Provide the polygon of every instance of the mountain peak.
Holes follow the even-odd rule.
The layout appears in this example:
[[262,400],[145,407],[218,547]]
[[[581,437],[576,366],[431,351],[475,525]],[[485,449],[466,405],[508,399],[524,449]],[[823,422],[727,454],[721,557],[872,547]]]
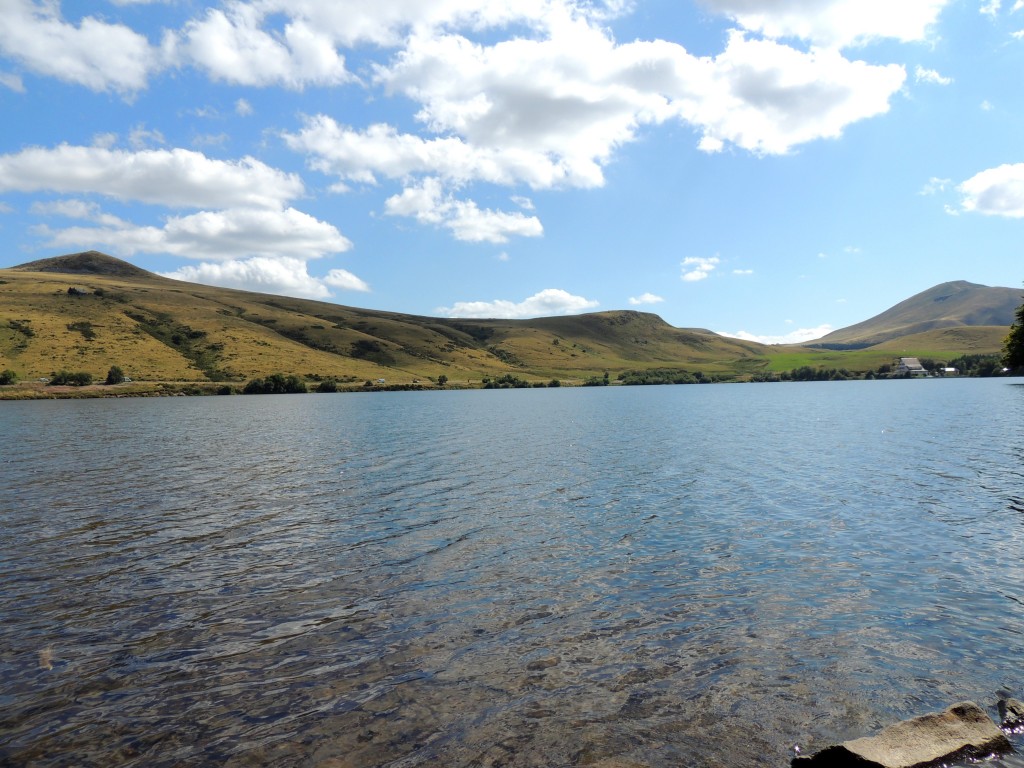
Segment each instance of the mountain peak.
[[42,259],[15,266],[11,270],[33,272],[46,272],[72,274],[104,275],[122,277],[153,277],[153,274],[130,263],[95,250]]

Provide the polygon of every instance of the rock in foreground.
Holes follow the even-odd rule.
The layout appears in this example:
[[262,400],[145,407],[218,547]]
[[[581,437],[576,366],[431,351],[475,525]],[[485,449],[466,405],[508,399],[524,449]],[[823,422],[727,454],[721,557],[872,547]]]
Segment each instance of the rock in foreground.
[[972,702],[961,702],[943,711],[907,720],[888,727],[875,736],[856,739],[837,746],[831,746],[811,756],[795,758],[791,764],[794,768],[853,768],[926,768],[955,760],[984,757],[992,754],[1012,751],[1012,747],[1004,734],[981,708]]
[[1003,699],[998,702],[998,708],[1002,722],[1002,728],[1014,731],[1019,731],[1024,725],[1024,704],[1018,700],[1013,698]]

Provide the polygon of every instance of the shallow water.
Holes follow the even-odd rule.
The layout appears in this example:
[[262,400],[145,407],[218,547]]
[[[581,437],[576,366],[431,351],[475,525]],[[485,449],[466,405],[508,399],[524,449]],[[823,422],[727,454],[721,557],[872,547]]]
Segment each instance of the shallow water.
[[0,421],[0,765],[587,766],[612,757],[648,766],[786,765],[797,743],[806,752],[969,697],[990,708],[1003,693],[1024,698],[1024,387],[1009,380],[916,381],[1,403]]

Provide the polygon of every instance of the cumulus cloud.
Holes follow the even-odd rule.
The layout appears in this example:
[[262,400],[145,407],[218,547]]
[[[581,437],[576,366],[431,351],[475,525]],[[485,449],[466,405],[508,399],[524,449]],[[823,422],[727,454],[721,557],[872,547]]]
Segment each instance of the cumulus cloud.
[[60,3],[29,0],[4,0],[0,20],[0,54],[15,60],[32,71],[99,91],[135,92],[145,87],[149,75],[161,66],[161,54],[144,36],[121,24],[111,24],[92,16],[86,16],[77,25],[66,22],[60,15]]
[[457,200],[443,192],[440,180],[427,177],[420,185],[407,187],[399,194],[388,198],[385,203],[385,211],[388,215],[412,217],[422,222],[442,226],[450,230],[456,239],[471,242],[506,243],[511,236],[537,237],[543,234],[542,225],[536,217],[528,217],[518,212],[511,213],[480,209],[474,201]]
[[370,292],[370,287],[366,282],[349,271],[342,269],[331,269],[323,279],[324,283],[329,286],[349,291]]
[[877,66],[847,59],[835,50],[814,49],[806,53],[770,40],[753,40],[735,31],[730,36],[726,49],[700,77],[693,80],[695,98],[680,101],[683,117],[704,130],[700,146],[707,151],[718,151],[728,142],[757,154],[785,154],[795,146],[821,138],[838,138],[845,127],[857,121],[888,112],[890,97],[902,87],[906,76],[904,69],[897,65]]
[[248,156],[236,161],[212,160],[201,153],[184,149],[127,151],[95,146],[90,147],[62,144],[55,148],[29,148],[17,153],[0,155],[0,192],[12,191],[33,192],[46,190],[67,194],[98,194],[118,199],[185,208],[249,206],[276,208],[303,193],[303,184],[297,175],[282,172]]
[[445,317],[519,319],[537,317],[576,314],[598,306],[599,302],[573,295],[561,289],[546,289],[518,303],[506,300],[457,302],[451,307],[440,307],[434,311]]
[[139,253],[163,253],[188,258],[226,260],[255,256],[284,257],[301,260],[313,259],[348,250],[352,244],[334,226],[292,208],[277,210],[239,208],[219,211],[202,211],[194,214],[166,218],[162,226],[137,225],[117,219],[104,221],[96,218],[101,227],[73,227],[57,230],[42,228],[39,232],[49,237],[49,245],[56,247],[104,247],[119,255],[129,256]]
[[351,80],[351,75],[346,71],[344,57],[339,54],[331,37],[292,11],[281,33],[276,35],[263,28],[267,11],[258,4],[234,2],[227,5],[225,10],[210,8],[204,18],[190,21],[179,35],[171,39],[172,55],[204,70],[214,79],[236,84],[252,86],[280,85],[294,89],[301,89],[309,85],[334,85]]
[[720,331],[716,332],[723,336],[770,345],[779,344],[801,344],[821,338],[835,329],[830,325],[824,324],[814,328],[802,328],[783,335],[758,335],[741,330],[734,333]]
[[730,17],[745,29],[773,38],[798,38],[818,45],[840,48],[886,38],[907,42],[925,40],[941,12],[952,0],[902,0],[898,3],[883,0],[701,0],[712,11]]
[[748,276],[754,274],[754,269],[733,269],[732,274],[739,276]]
[[503,146],[481,147],[454,136],[424,138],[415,134],[401,133],[387,124],[376,124],[360,131],[341,125],[328,116],[319,115],[307,118],[304,128],[296,134],[283,133],[284,140],[292,149],[310,154],[313,169],[337,176],[345,182],[377,184],[380,178],[401,179],[412,174],[430,174],[455,184],[482,181],[505,185],[525,183],[535,188],[550,188],[570,181],[570,169],[558,161],[533,148],[518,148]]
[[652,293],[646,292],[637,297],[630,297],[628,300],[629,304],[635,306],[646,305],[650,305],[664,302],[664,298]]
[[688,257],[684,259],[681,265],[683,270],[682,279],[687,282],[694,282],[706,279],[710,274],[720,264],[720,260],[718,256],[709,258],[695,257]]
[[[185,266],[175,271],[163,273],[165,277],[204,284],[260,292],[315,299],[327,299],[332,297],[331,286],[348,290],[368,290],[360,279],[342,270],[333,270],[326,278],[318,278],[308,274],[306,261],[285,257],[255,257],[248,259]],[[343,273],[349,276],[349,280],[340,277],[334,272]],[[350,287],[352,283],[363,286],[355,288]]]
[[1003,165],[982,171],[959,185],[958,189],[963,197],[961,204],[963,211],[1014,218],[1024,218],[1024,163]]

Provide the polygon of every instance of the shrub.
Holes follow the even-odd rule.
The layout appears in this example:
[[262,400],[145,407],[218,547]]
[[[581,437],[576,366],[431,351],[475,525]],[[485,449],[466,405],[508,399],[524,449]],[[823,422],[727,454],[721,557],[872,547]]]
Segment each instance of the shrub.
[[0,372],[0,385],[8,385],[16,383],[18,379],[17,374],[12,370],[8,369]]
[[317,393],[335,393],[338,391],[337,382],[331,377],[320,382],[316,388]]
[[304,393],[308,391],[306,385],[299,377],[292,375],[286,377],[281,374],[272,374],[264,379],[253,379],[246,384],[243,390],[243,394],[271,394]]
[[122,369],[115,365],[108,370],[105,382],[106,385],[115,385],[123,383],[125,379]]
[[92,384],[93,378],[92,374],[87,372],[69,372],[63,370],[52,374],[49,384],[57,386],[86,386]]

